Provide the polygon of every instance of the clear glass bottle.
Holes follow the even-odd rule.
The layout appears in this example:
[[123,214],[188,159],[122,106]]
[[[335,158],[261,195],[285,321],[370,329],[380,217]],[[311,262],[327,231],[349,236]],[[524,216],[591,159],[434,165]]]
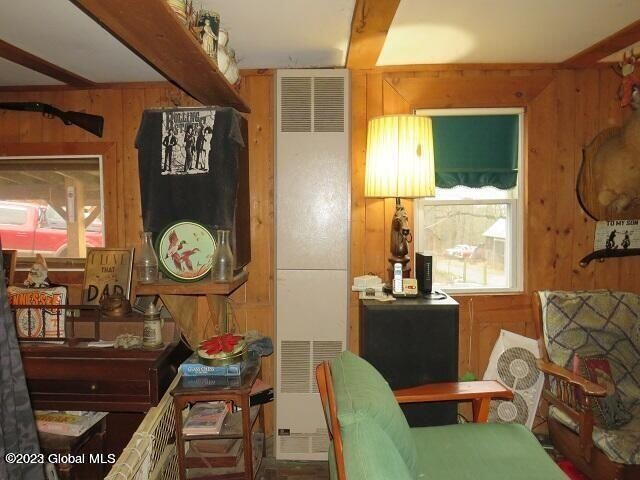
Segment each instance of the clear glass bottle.
[[212,262],[211,277],[214,282],[230,282],[233,278],[234,258],[230,246],[230,230],[218,229],[216,232],[216,247],[213,255]]
[[152,283],[158,280],[158,258],[153,247],[151,232],[143,232],[142,236],[143,238],[142,246],[138,255],[136,255],[135,268],[137,274],[138,282],[144,284]]

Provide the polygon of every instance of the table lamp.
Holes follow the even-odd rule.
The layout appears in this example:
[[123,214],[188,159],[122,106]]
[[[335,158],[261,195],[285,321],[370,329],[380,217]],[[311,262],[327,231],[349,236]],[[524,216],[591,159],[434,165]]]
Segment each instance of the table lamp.
[[391,238],[389,278],[393,279],[394,263],[401,263],[403,277],[409,277],[411,271],[408,253],[408,243],[412,241],[407,212],[401,203],[400,198],[413,198],[435,196],[435,179],[432,123],[430,117],[411,115],[388,115],[372,118],[368,123],[365,182],[365,197],[378,198],[392,197],[396,199],[396,207],[391,226]]

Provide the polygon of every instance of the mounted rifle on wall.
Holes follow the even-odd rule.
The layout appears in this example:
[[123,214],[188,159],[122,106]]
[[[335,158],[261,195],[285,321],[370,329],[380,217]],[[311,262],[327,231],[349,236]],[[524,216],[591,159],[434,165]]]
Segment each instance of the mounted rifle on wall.
[[[580,265],[585,267],[591,260],[640,254],[640,238],[630,238],[640,233],[637,227],[640,216],[640,59],[637,55],[624,53],[622,61],[614,68],[622,78],[619,92],[621,109],[631,105],[632,113],[623,126],[610,128],[603,131],[583,150],[583,160],[578,176],[576,191],[580,205],[590,217],[598,221],[594,246],[595,251],[582,259]],[[609,229],[614,236],[624,232],[625,237],[619,250],[612,238],[608,241],[601,239]],[[612,227],[633,227],[620,233]]]
[[36,102],[0,102],[0,109],[19,111],[41,112],[47,118],[52,118],[57,117],[61,119],[65,125],[75,125],[101,138],[102,136],[104,120],[102,116],[99,116],[85,113],[72,111],[62,111],[52,105]]

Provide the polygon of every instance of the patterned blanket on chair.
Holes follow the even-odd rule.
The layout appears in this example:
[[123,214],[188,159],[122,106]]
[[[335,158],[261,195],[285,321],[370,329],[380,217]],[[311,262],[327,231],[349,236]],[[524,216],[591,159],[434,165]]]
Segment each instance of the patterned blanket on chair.
[[[551,361],[571,370],[571,362],[575,353],[583,357],[604,356],[609,360],[617,390],[625,407],[636,415],[640,414],[640,296],[632,293],[601,290],[572,292],[558,291],[540,291],[545,345]],[[594,443],[614,461],[629,464],[640,464],[640,421],[637,417],[620,429],[610,430],[594,428]],[[549,413],[571,428],[576,427],[555,409],[551,409]]]

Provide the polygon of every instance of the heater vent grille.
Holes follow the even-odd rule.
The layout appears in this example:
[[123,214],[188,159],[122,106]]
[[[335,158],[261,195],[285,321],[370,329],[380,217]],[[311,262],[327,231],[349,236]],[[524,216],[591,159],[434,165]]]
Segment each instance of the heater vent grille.
[[344,88],[344,77],[315,77],[314,82],[314,132],[344,132],[344,97],[345,93]]
[[282,341],[280,345],[281,363],[281,393],[309,393],[311,379],[309,374],[311,366],[311,341],[291,341]]
[[311,77],[281,77],[281,132],[311,132],[312,106],[312,81]]
[[328,452],[329,448],[329,442],[330,442],[327,430],[325,429],[319,429],[317,432],[311,435],[311,453],[324,453]]
[[313,341],[313,370],[311,374],[314,379],[312,383],[313,386],[312,393],[318,393],[317,383],[315,381],[315,367],[322,362],[333,360],[343,349],[343,345],[341,341]]

